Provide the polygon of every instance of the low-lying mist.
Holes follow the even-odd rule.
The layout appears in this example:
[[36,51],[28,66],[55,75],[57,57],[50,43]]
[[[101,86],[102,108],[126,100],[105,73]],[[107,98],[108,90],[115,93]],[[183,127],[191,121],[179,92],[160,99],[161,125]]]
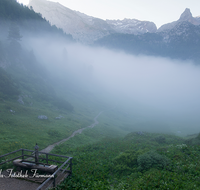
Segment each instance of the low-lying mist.
[[128,123],[133,129],[151,131],[151,128],[158,132],[169,132],[187,134],[199,132],[200,116],[199,118],[200,108],[200,67],[189,61],[174,60],[160,57],[154,57],[141,55],[139,56],[130,55],[123,52],[119,52],[97,47],[89,47],[78,44],[63,44],[59,42],[53,42],[48,39],[28,39],[39,62],[45,65],[63,84],[63,88],[67,88],[71,85],[81,89],[79,93],[84,90],[89,92],[96,96],[104,97],[105,102],[111,103],[118,109],[125,110],[132,119],[133,123]]

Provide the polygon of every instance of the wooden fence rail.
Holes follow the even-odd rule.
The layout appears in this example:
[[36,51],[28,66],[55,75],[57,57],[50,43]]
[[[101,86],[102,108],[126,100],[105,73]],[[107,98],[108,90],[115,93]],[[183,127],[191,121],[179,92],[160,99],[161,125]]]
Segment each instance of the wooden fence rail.
[[[22,159],[22,162],[29,162],[31,163],[48,165],[50,163],[48,162],[58,163],[62,164],[57,170],[38,187],[37,190],[42,190],[45,186],[45,189],[49,188],[50,186],[52,187],[56,187],[56,184],[65,179],[59,180],[61,179],[63,175],[64,177],[62,178],[66,178],[67,176],[72,174],[72,159],[74,158],[66,156],[42,152],[38,151],[38,149],[35,149],[35,151],[26,149],[20,149],[15,151],[14,151],[0,156],[0,159],[5,158],[3,157],[9,156],[16,153],[21,152],[21,155],[16,156],[16,157],[5,160],[2,160],[4,161],[0,163],[0,166],[4,164],[20,158]],[[52,156],[50,157],[64,158],[65,160],[66,161],[55,160],[51,158],[48,157]],[[26,154],[25,152],[31,152],[31,155]],[[43,161],[45,161],[45,163],[41,163],[40,160]],[[31,161],[33,160],[34,157],[35,159],[35,161]],[[43,155],[44,155],[44,157],[40,157]],[[69,169],[69,170],[66,169],[70,168]]]
[[[52,182],[48,185],[47,190],[53,183],[53,187],[57,186],[56,185],[56,174],[61,171],[64,166],[70,161],[70,165],[72,165],[72,161],[71,163],[72,158],[70,156],[56,171],[52,174],[53,178],[49,177],[51,178],[49,178],[42,184],[37,188],[37,190],[41,190],[43,186],[47,184],[49,181],[50,183],[50,179]],[[62,173],[65,173],[63,172],[67,170],[63,170]],[[70,173],[71,175],[72,171],[71,169]]]

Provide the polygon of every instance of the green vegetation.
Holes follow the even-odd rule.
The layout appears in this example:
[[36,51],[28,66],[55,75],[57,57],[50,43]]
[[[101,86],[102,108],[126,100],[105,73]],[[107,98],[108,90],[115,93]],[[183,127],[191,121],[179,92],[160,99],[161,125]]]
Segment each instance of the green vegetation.
[[[125,189],[187,189],[199,189],[200,185],[199,176],[200,167],[198,164],[200,156],[200,147],[197,145],[185,145],[186,140],[172,135],[151,133],[145,133],[142,135],[134,131],[123,138],[110,138],[106,137],[98,142],[76,147],[70,146],[82,135],[74,137],[73,142],[68,141],[63,145],[57,147],[53,152],[69,155],[73,157],[73,175],[65,180],[57,189],[114,189],[118,190]],[[166,139],[162,144],[157,141],[161,137]]]

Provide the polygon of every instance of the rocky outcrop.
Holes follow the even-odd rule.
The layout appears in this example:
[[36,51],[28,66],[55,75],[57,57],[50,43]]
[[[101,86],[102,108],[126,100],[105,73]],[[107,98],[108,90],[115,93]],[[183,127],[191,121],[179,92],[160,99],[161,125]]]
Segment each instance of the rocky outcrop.
[[64,118],[64,117],[60,115],[54,119],[58,120],[62,118]]
[[43,120],[47,120],[48,118],[48,117],[44,115],[40,115],[39,114],[38,119]]
[[19,96],[18,100],[17,100],[20,104],[24,105],[24,103],[22,97],[23,96]]
[[185,10],[181,15],[178,21],[178,22],[182,22],[185,21],[190,22],[190,23],[195,25],[199,25],[200,23],[197,19],[193,17],[190,11],[190,9],[186,8]]

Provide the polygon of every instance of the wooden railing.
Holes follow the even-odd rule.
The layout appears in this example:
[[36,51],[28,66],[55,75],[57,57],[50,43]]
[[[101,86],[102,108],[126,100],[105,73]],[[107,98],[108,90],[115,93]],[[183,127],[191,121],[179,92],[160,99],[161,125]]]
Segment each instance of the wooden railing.
[[0,165],[3,165],[4,164],[12,161],[19,158],[22,158],[23,152],[24,149],[21,149],[14,151],[0,156],[0,160],[3,158],[12,154],[14,154],[18,152],[22,151],[22,155],[16,157],[8,160],[8,159],[0,163]]
[[[60,175],[64,174],[65,170],[66,172],[68,168],[70,165],[70,174],[72,174],[72,159],[70,156],[52,175],[54,177],[50,177],[41,184],[36,190],[42,190],[43,187],[48,184],[48,186],[44,188],[47,189],[51,187],[56,187],[56,177],[57,179]],[[65,167],[64,169],[62,168]],[[66,166],[67,164],[67,168]],[[59,176],[58,174],[59,172]]]
[[[15,156],[17,157],[7,159],[0,163],[0,166],[7,163],[20,158],[22,159],[22,163],[24,161],[34,162],[33,161],[35,157],[35,162],[33,163],[39,164],[41,163],[40,160],[41,160],[43,164],[56,163],[61,164],[61,166],[48,178],[36,189],[38,190],[42,190],[45,186],[45,190],[46,189],[50,187],[56,187],[56,183],[57,185],[59,182],[55,180],[62,176],[62,175],[67,177],[69,175],[63,175],[66,173],[70,175],[72,174],[72,157],[70,157],[62,155],[53,154],[49,153],[41,152],[37,150],[33,151],[33,150],[24,149],[20,149],[15,151],[14,151],[0,156],[0,160],[5,157],[19,152],[20,153],[21,151],[21,155]],[[50,157],[54,157],[61,158],[65,159],[65,161],[55,160],[50,158]],[[31,155],[25,154],[27,152],[31,152]],[[45,162],[45,163],[43,162],[44,160]],[[36,162],[37,159],[37,163]]]

